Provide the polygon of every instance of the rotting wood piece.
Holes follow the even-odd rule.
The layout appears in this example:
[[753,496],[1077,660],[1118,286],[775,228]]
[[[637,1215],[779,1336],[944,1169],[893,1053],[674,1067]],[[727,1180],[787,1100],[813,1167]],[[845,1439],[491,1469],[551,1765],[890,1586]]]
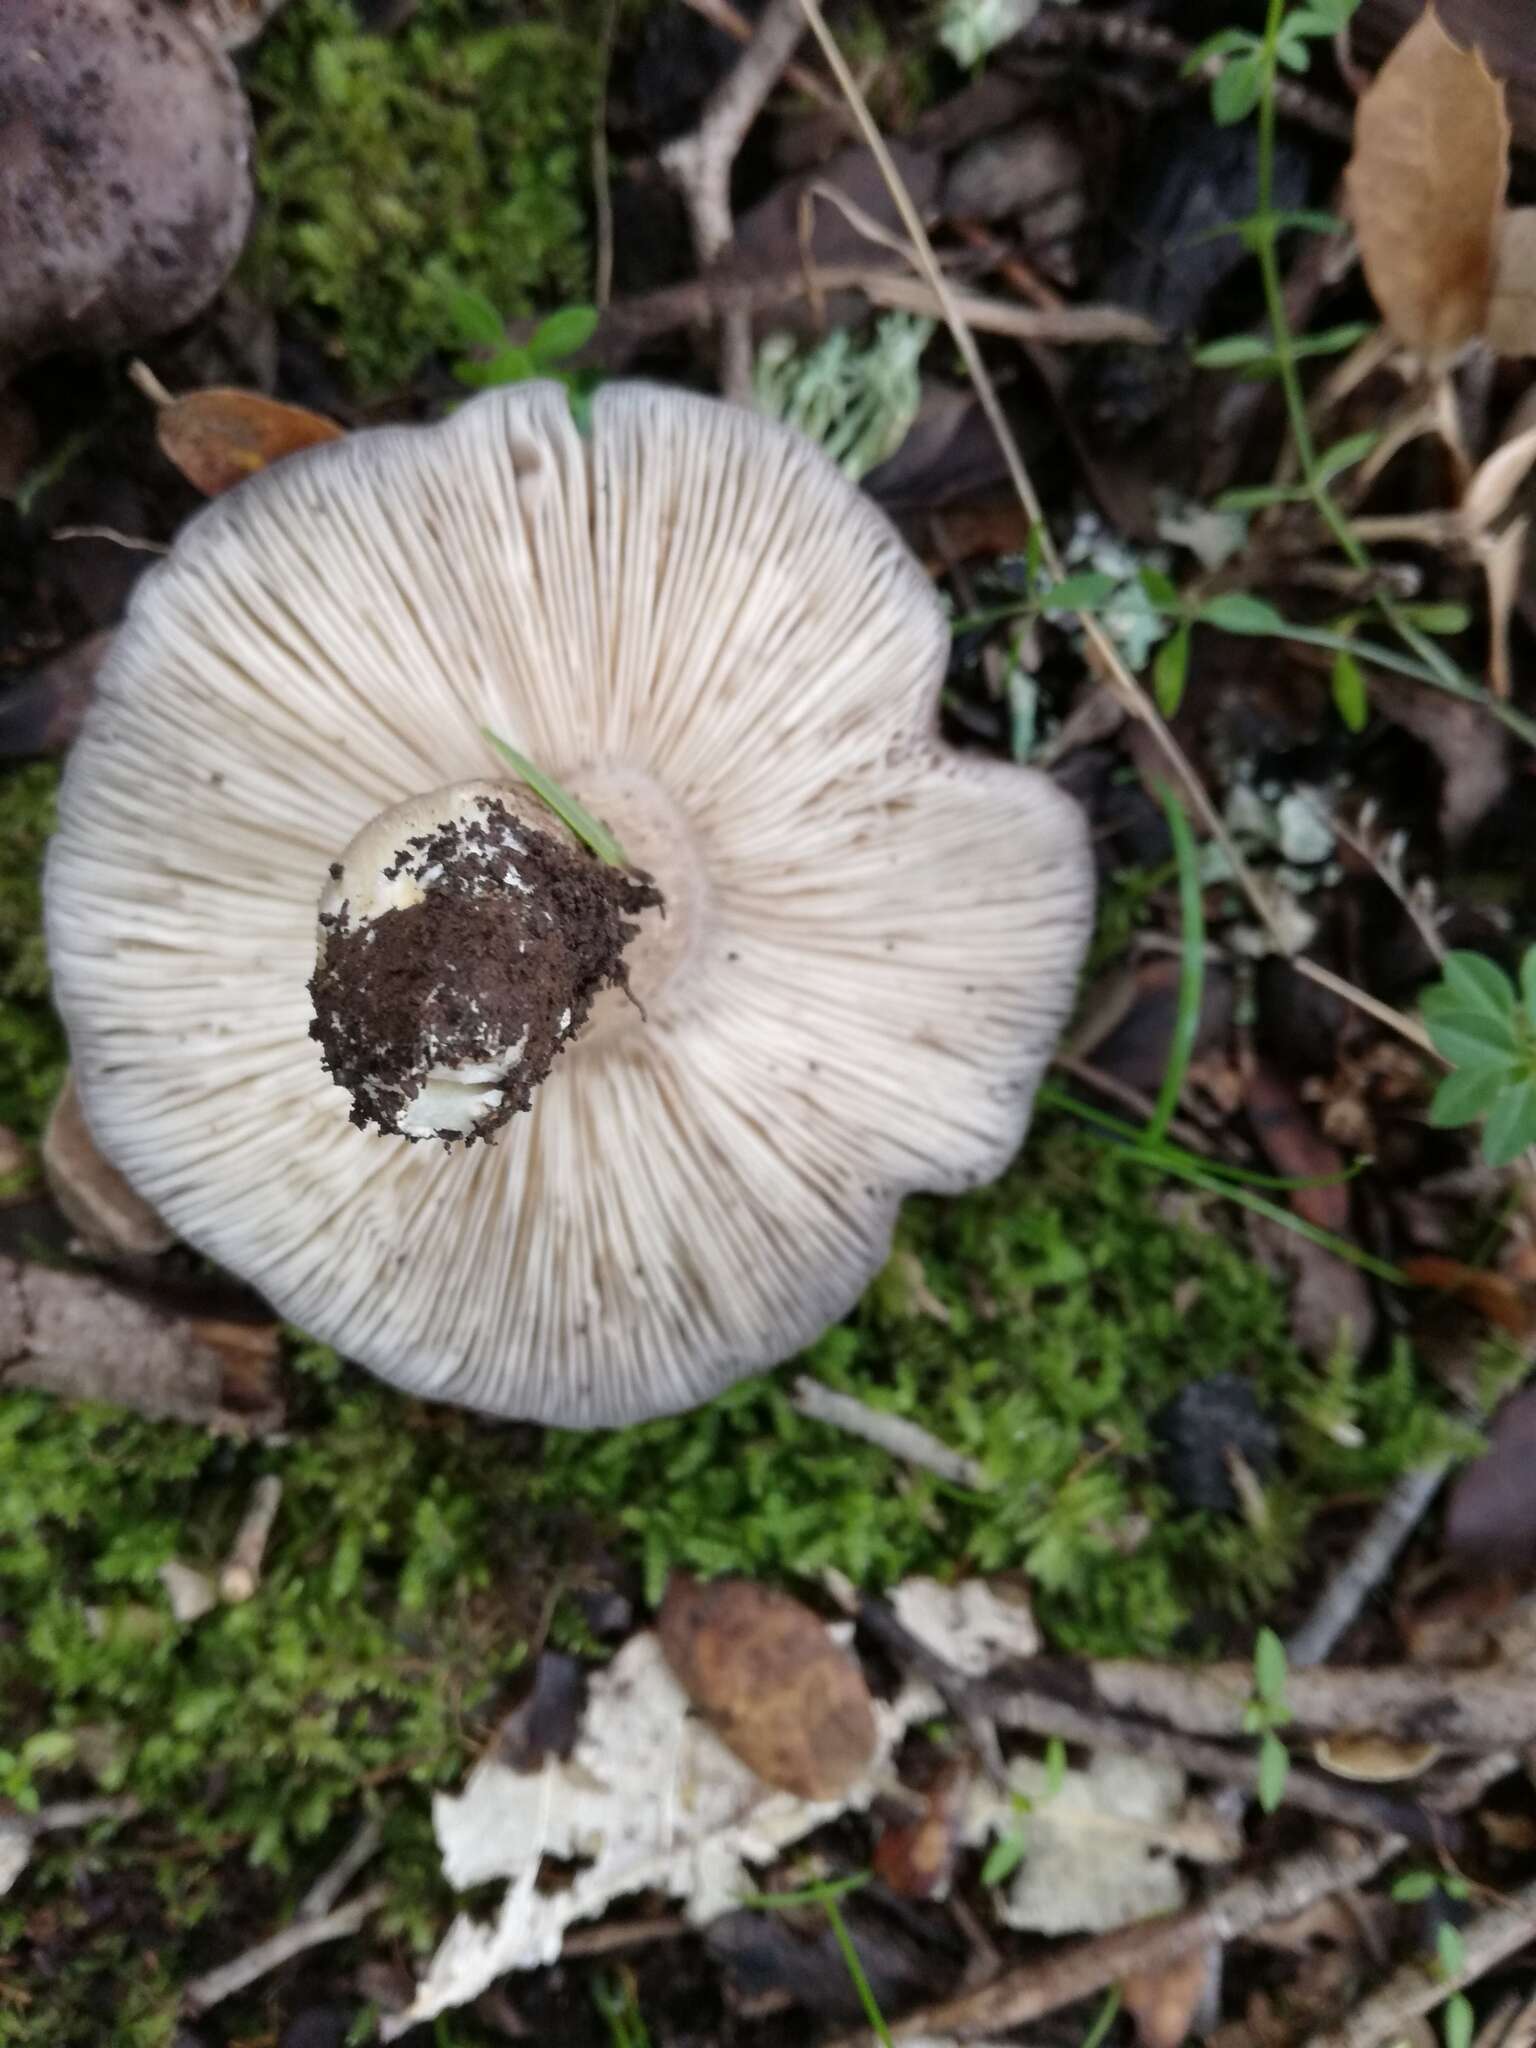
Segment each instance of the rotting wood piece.
[[93,1400],[126,1407],[152,1419],[175,1419],[229,1435],[270,1434],[283,1420],[276,1325],[182,1316],[167,1311],[142,1295],[92,1275],[0,1258],[0,1392],[26,1387],[74,1400]]

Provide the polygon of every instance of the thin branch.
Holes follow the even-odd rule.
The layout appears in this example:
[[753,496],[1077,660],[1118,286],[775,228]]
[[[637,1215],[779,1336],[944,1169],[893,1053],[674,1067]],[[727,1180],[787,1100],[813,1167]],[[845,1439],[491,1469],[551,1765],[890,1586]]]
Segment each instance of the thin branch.
[[[716,28],[743,44],[749,43],[753,33],[753,23],[728,0],[685,0],[685,4]],[[841,99],[819,76],[802,65],[792,62],[785,67],[783,75],[785,82],[824,110],[838,114],[846,120],[847,115]]]
[[[715,264],[733,246],[734,230],[729,191],[732,167],[747,134],[791,58],[804,30],[797,0],[769,0],[743,56],[707,101],[698,128],[664,147],[660,161],[684,198],[701,268]],[[750,398],[752,357],[751,319],[744,313],[733,313],[722,319],[722,387],[727,396],[744,403]]]
[[277,1474],[267,1474],[259,1478],[252,1490],[250,1501],[218,1579],[219,1595],[226,1603],[237,1604],[252,1598],[260,1584],[262,1562],[283,1494],[283,1481]]
[[1473,1983],[1536,1939],[1536,1883],[1535,1879],[1510,1896],[1507,1902],[1476,1916],[1462,1927],[1463,1961],[1453,1972],[1415,1961],[1398,1968],[1343,2024],[1308,2035],[1304,2048],[1375,2048],[1399,2035],[1407,2023],[1439,2005],[1463,1986]]
[[1356,1619],[1367,1600],[1386,1577],[1396,1557],[1432,1503],[1452,1463],[1443,1458],[1404,1474],[1394,1485],[1354,1549],[1330,1579],[1309,1615],[1291,1634],[1286,1644],[1288,1668],[1301,1669],[1323,1662]]
[[389,1895],[389,1886],[380,1883],[348,1903],[318,1917],[298,1919],[272,1937],[191,1982],[182,1991],[182,2007],[187,2016],[198,2016],[257,1982],[293,1958],[313,1948],[355,1935]]
[[302,1921],[323,1917],[331,1911],[345,1889],[377,1852],[382,1842],[382,1830],[377,1820],[370,1818],[364,1821],[346,1847],[303,1897],[297,1909],[296,1918]]
[[806,1374],[795,1379],[790,1400],[797,1413],[836,1428],[883,1449],[904,1462],[925,1469],[954,1484],[979,1492],[991,1488],[991,1477],[978,1461],[949,1447],[924,1428],[904,1418],[869,1406],[855,1397],[837,1391]]
[[[1368,1842],[1347,1834],[1335,1834],[1321,1845],[1229,1882],[1198,1905],[1057,1948],[971,1992],[926,2007],[889,2026],[893,2040],[949,2035],[961,2040],[1023,2026],[1088,1997],[1132,1974],[1161,1970],[1198,1947],[1232,1941],[1269,1922],[1291,1918],[1322,1899],[1369,1881],[1404,1846],[1400,1838],[1388,1837]],[[873,2036],[863,2032],[843,2036],[833,2048],[872,2048]]]

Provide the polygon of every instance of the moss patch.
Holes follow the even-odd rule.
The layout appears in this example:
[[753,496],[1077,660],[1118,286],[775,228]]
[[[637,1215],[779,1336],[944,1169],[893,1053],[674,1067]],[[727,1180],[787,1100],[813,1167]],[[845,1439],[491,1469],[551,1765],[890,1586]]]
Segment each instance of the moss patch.
[[[698,1414],[601,1437],[550,1435],[536,1484],[545,1499],[583,1501],[643,1563],[653,1597],[671,1565],[769,1575],[810,1575],[831,1564],[863,1584],[886,1585],[909,1573],[1024,1569],[1056,1645],[1105,1655],[1199,1649],[1252,1619],[1294,1578],[1315,1509],[1335,1496],[1373,1494],[1445,1436],[1435,1397],[1402,1351],[1384,1373],[1319,1375],[1290,1343],[1280,1291],[1223,1233],[1217,1205],[1195,1205],[1072,1129],[1037,1130],[1022,1166],[997,1186],[960,1201],[910,1204],[897,1256],[855,1317],[820,1340],[805,1363],[833,1385],[920,1423],[981,1462],[994,1483],[987,1494],[966,1493],[793,1411],[786,1375],[746,1383]],[[1261,1533],[1234,1516],[1180,1512],[1156,1476],[1150,1417],[1182,1385],[1218,1371],[1247,1376],[1284,1438],[1283,1466],[1267,1490],[1272,1525]],[[1340,1443],[1352,1423],[1362,1446]]]
[[48,1002],[49,978],[42,930],[41,865],[47,838],[53,828],[58,772],[52,763],[38,763],[12,770],[0,779],[0,1123],[29,1138],[38,1136],[62,1079],[67,1056],[62,1030]]
[[599,9],[561,8],[508,26],[505,10],[477,0],[422,0],[409,25],[390,37],[362,33],[350,0],[294,0],[259,44],[248,80],[261,120],[256,174],[264,205],[245,265],[254,287],[269,302],[298,309],[342,359],[357,390],[370,395],[404,383],[429,351],[454,339],[453,325],[428,266],[442,265],[511,318],[583,294],[588,288],[587,224],[588,149],[598,90]]

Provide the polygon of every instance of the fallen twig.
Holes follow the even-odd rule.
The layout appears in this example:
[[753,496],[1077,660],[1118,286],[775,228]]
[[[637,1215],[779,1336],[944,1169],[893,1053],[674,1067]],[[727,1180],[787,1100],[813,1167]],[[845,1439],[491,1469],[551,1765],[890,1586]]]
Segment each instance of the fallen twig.
[[352,1880],[377,1852],[382,1842],[382,1830],[376,1819],[368,1818],[361,1825],[347,1846],[306,1892],[297,1909],[296,1918],[302,1920],[319,1918],[329,1913]]
[[260,1583],[262,1561],[283,1493],[283,1481],[277,1474],[267,1474],[258,1479],[252,1491],[251,1499],[219,1576],[218,1587],[221,1599],[230,1604],[237,1604],[252,1598]]
[[[754,24],[728,0],[685,0],[685,4],[716,28],[743,44],[750,43]],[[798,63],[789,62],[782,73],[785,82],[826,111],[846,115],[841,98],[813,72]]]
[[790,1399],[798,1413],[842,1430],[879,1447],[904,1462],[926,1469],[957,1485],[980,1491],[991,1486],[990,1477],[977,1461],[948,1447],[924,1428],[903,1418],[874,1408],[852,1396],[841,1393],[804,1374],[795,1380]]
[[[661,152],[661,163],[684,198],[700,266],[712,266],[730,249],[735,235],[729,193],[731,170],[750,127],[784,71],[805,29],[798,0],[769,0],[741,59],[706,102],[698,128],[668,144]],[[751,392],[752,348],[750,316],[734,310],[721,320],[721,384],[726,396],[745,403]]]
[[[970,1992],[922,2009],[889,2026],[893,2040],[948,2035],[961,2039],[1022,2026],[1087,1997],[1132,1974],[1160,1970],[1198,1946],[1231,1941],[1266,1923],[1291,1917],[1321,1899],[1368,1881],[1404,1846],[1399,1838],[1368,1841],[1342,1833],[1266,1869],[1237,1877],[1198,1905],[1060,1947]],[[833,2048],[871,2048],[873,2036],[860,2032],[842,2037]]]
[[1450,1467],[1450,1459],[1442,1459],[1404,1474],[1391,1489],[1363,1536],[1327,1584],[1311,1612],[1287,1640],[1288,1667],[1295,1671],[1322,1662],[1350,1627],[1434,1499]]
[[1398,2035],[1409,2021],[1439,2005],[1460,1988],[1474,1982],[1523,1947],[1536,1940],[1536,1883],[1534,1879],[1503,1903],[1474,1917],[1462,1926],[1462,1962],[1454,1971],[1414,1961],[1399,1968],[1343,2023],[1306,2036],[1305,2048],[1374,2048]]
[[11,1810],[0,1812],[0,1897],[7,1893],[29,1863],[34,1842],[42,1835],[93,1825],[102,1820],[131,1820],[142,1810],[139,1800],[131,1794],[83,1800],[57,1802],[29,1814]]
[[188,2016],[195,2017],[262,1979],[283,1964],[309,1949],[356,1934],[389,1895],[389,1887],[381,1883],[358,1895],[355,1899],[321,1916],[297,1919],[272,1937],[189,1983],[182,1992],[182,2009]]
[[[1399,1742],[1428,1742],[1463,1751],[1504,1750],[1536,1742],[1536,1691],[1528,1676],[1507,1670],[1407,1665],[1386,1667],[1318,1667],[1288,1671],[1284,1697],[1297,1732],[1338,1733],[1365,1731]],[[1087,1712],[1140,1715],[1187,1734],[1242,1738],[1253,1689],[1253,1669],[1244,1661],[1190,1667],[1135,1659],[1098,1661],[1043,1656],[1018,1667],[1018,1682],[1035,1696],[1056,1699]],[[980,1688],[991,1712],[1005,1713],[1011,1687],[994,1679]]]

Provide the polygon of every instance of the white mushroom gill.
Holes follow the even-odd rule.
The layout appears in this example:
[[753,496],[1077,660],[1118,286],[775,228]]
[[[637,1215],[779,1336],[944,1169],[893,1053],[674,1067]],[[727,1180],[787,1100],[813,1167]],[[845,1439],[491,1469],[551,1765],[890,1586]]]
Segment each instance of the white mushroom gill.
[[[68,766],[46,892],[55,983],[91,1128],[113,1161],[181,1234],[264,1290],[279,1311],[400,1386],[504,1414],[589,1425],[678,1410],[792,1353],[848,1309],[884,1258],[903,1194],[955,1191],[1000,1173],[1022,1140],[1034,1091],[1067,1012],[1091,921],[1092,865],[1079,812],[1043,775],[948,751],[935,734],[949,632],[932,588],[887,521],[803,438],[742,410],[654,388],[613,384],[598,393],[585,439],[558,388],[531,385],[485,394],[436,427],[371,430],[285,462],[208,507],[139,588]],[[315,892],[349,836],[402,800],[491,772],[487,725],[601,815],[666,900],[633,947],[635,1006],[611,989],[495,1144],[450,1149],[357,1130],[309,1035]]]

